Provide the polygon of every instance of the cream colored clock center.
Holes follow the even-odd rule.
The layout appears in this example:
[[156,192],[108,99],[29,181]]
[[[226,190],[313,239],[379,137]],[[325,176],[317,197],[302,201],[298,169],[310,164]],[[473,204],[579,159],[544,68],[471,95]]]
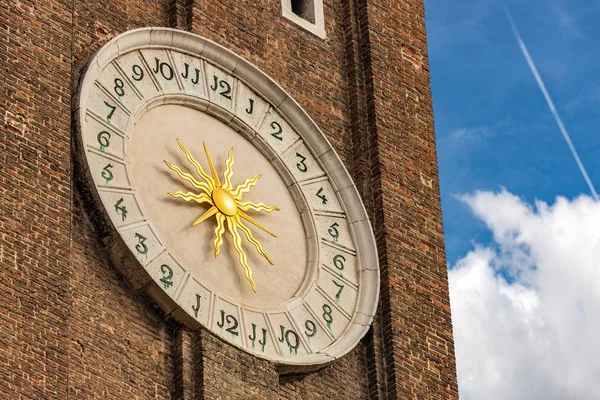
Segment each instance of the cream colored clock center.
[[[148,217],[155,225],[166,245],[176,256],[177,262],[188,267],[191,273],[221,292],[250,305],[267,307],[291,299],[298,290],[305,276],[307,263],[306,236],[295,202],[283,181],[272,165],[247,139],[219,120],[201,111],[180,105],[162,105],[145,112],[135,125],[130,145],[130,158],[133,182],[139,192],[142,205]],[[194,175],[196,174],[177,144],[177,138],[191,151],[207,173],[211,170],[204,157],[203,142],[207,144],[218,174],[222,174],[230,148],[234,149],[233,183],[236,185],[257,174],[263,174],[256,185],[244,196],[244,200],[278,205],[280,211],[268,213],[247,212],[279,236],[274,238],[250,224],[246,224],[273,260],[273,266],[255,251],[253,246],[244,239],[244,244],[256,285],[256,293],[249,287],[229,234],[225,232],[223,250],[215,258],[213,244],[215,225],[213,218],[192,227],[192,223],[210,207],[206,205],[172,198],[167,192],[194,190],[193,186],[187,185],[165,166],[163,159]]]

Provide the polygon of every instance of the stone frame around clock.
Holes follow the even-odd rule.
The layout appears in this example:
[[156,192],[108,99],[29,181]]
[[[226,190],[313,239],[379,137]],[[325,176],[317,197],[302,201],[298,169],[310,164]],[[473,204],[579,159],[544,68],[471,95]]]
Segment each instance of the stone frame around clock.
[[[121,55],[142,48],[166,48],[204,58],[240,80],[267,100],[302,138],[306,145],[323,168],[344,208],[355,241],[360,281],[357,303],[351,320],[343,336],[332,343],[321,357],[311,357],[310,362],[294,363],[292,359],[285,362],[274,360],[282,373],[306,371],[317,369],[344,355],[354,347],[366,333],[374,318],[379,296],[379,267],[375,241],[367,215],[357,190],[349,174],[329,142],[313,121],[283,88],[252,64],[229,50],[207,39],[191,33],[167,28],[142,28],[126,32],[114,38],[98,51],[79,72],[72,107],[75,164],[79,173],[77,183],[91,216],[99,236],[106,247],[113,263],[125,276],[136,291],[148,294],[168,316],[172,316],[192,329],[199,329],[202,325],[194,319],[157,285],[131,252],[112,223],[103,205],[88,167],[82,132],[82,124],[90,87],[104,66]],[[185,96],[163,95],[162,99],[175,104],[191,105]],[[153,104],[145,103],[137,116],[154,106],[164,104],[157,101]],[[273,164],[280,174],[288,174],[286,167]],[[243,122],[233,124],[243,133],[246,128]],[[210,114],[218,116],[221,110],[215,107]],[[194,107],[202,109],[204,105],[197,101]],[[227,342],[243,350],[248,350]],[[206,108],[212,107],[208,102]]]

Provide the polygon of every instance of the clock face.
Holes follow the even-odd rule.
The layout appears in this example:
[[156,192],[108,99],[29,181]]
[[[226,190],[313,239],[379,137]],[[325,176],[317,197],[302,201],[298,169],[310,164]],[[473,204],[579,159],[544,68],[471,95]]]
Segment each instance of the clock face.
[[193,328],[203,326],[227,341],[255,355],[289,366],[314,366],[329,362],[349,351],[367,331],[374,314],[378,298],[379,278],[376,250],[366,213],[351,179],[327,140],[306,114],[277,84],[249,63],[216,44],[198,36],[177,30],[150,28],[127,32],[111,41],[93,57],[80,82],[75,114],[78,130],[78,160],[90,198],[108,230],[108,248],[114,261],[136,287],[148,292],[166,312]]

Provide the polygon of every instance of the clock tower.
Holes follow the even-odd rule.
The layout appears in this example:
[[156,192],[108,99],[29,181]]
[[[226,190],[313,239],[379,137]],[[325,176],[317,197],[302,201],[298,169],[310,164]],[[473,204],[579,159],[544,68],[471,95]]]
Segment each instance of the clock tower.
[[302,0],[251,2],[144,0],[140,2],[13,2],[0,6],[0,26],[5,32],[0,48],[7,66],[2,69],[4,122],[0,139],[0,261],[6,277],[0,281],[0,394],[8,398],[224,398],[243,399],[454,398],[458,397],[443,241],[422,0],[403,3]]

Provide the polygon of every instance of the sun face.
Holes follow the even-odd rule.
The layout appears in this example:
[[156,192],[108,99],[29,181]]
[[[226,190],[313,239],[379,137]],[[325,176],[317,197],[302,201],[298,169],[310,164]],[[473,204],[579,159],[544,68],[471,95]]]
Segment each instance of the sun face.
[[246,220],[276,238],[276,235],[244,212],[249,210],[269,212],[280,209],[275,206],[269,206],[262,203],[255,204],[249,201],[243,202],[242,198],[243,194],[249,192],[252,186],[256,184],[261,175],[256,175],[252,178],[248,178],[244,183],[239,185],[234,189],[231,182],[233,174],[233,147],[230,151],[223,177],[223,183],[220,181],[205,143],[204,148],[211,171],[211,176],[204,172],[200,164],[196,161],[191,153],[181,142],[177,140],[179,146],[186,155],[187,159],[195,168],[198,174],[205,182],[199,181],[189,173],[185,173],[178,167],[164,161],[169,168],[177,173],[180,178],[188,182],[197,189],[199,193],[177,191],[167,193],[175,198],[180,198],[186,201],[194,201],[200,204],[207,203],[212,206],[191,224],[194,226],[214,215],[216,219],[215,237],[213,242],[215,249],[215,258],[219,255],[225,229],[225,223],[233,239],[234,246],[239,255],[239,260],[245,271],[246,277],[255,293],[256,287],[252,277],[252,272],[247,261],[247,256],[242,246],[242,240],[238,228],[244,233],[249,242],[253,244],[258,252],[272,264],[270,257],[264,250],[260,242],[254,238],[249,228],[243,224],[242,219]]

